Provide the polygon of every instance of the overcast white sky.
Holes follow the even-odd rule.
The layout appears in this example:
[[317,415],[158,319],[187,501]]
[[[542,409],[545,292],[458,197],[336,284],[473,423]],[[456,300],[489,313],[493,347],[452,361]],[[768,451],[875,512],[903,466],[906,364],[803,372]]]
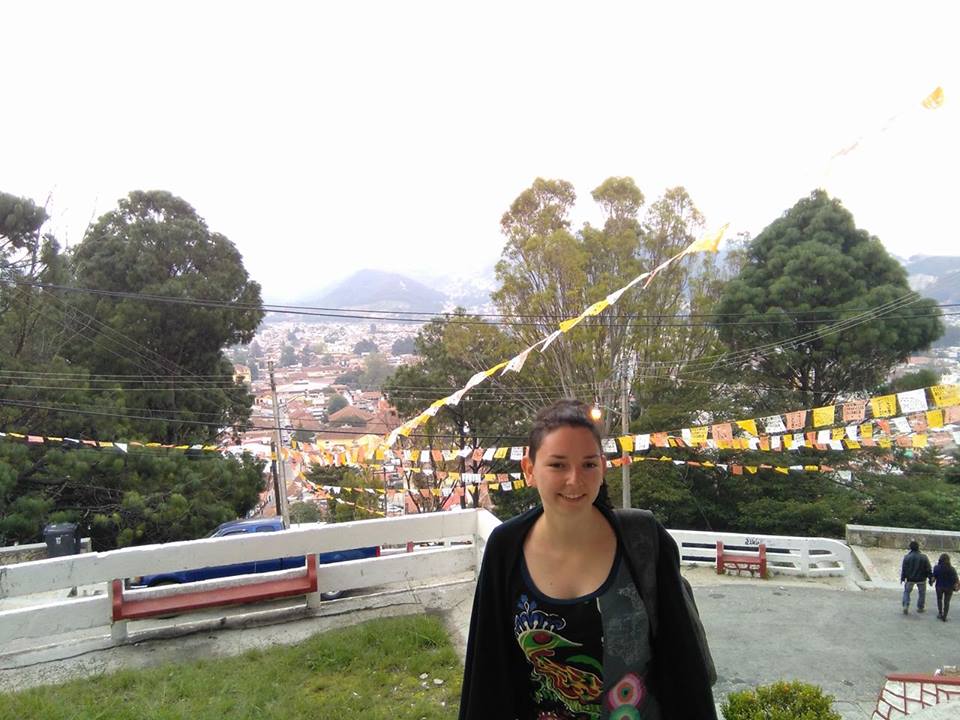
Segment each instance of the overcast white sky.
[[[459,274],[496,260],[503,244],[498,221],[513,199],[538,176],[570,180],[581,198],[575,222],[598,219],[588,193],[609,175],[631,175],[651,202],[671,185],[684,184],[713,227],[731,221],[731,230],[756,233],[816,186],[826,186],[895,254],[960,254],[956,215],[960,150],[960,10],[954,2],[719,2],[609,3],[513,2],[185,3],[6,2],[2,16],[0,104],[0,189],[47,203],[59,238],[78,243],[87,223],[132,189],[166,189],[188,200],[214,229],[234,240],[268,299],[304,297],[358,267]],[[924,112],[919,102],[939,84],[947,95],[942,109]],[[863,137],[859,148],[831,163],[830,155]]]

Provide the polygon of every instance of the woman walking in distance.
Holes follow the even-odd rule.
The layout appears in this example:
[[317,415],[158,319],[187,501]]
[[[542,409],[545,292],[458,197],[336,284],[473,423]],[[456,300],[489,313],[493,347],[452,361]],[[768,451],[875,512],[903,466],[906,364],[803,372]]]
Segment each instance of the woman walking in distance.
[[460,720],[618,720],[624,718],[651,720],[716,720],[711,686],[716,675],[689,586],[680,575],[677,544],[648,511],[613,511],[607,494],[600,434],[584,403],[564,399],[540,411],[532,426],[522,468],[529,485],[537,488],[542,504],[497,526],[486,543],[473,606],[459,716]]
[[958,574],[951,564],[949,556],[945,553],[940,555],[937,565],[933,569],[930,583],[935,585],[939,620],[946,621],[953,592],[958,589]]

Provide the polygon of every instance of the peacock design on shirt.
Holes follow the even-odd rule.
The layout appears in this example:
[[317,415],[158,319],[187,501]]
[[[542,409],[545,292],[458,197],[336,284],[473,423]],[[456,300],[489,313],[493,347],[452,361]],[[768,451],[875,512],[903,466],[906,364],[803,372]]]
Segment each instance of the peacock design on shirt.
[[573,663],[591,666],[602,672],[596,660],[585,655],[577,655],[566,658],[566,662],[558,662],[554,659],[558,651],[582,646],[565,638],[560,633],[566,625],[565,618],[537,609],[536,602],[531,600],[525,595],[521,595],[518,604],[519,611],[515,616],[515,636],[522,651],[532,666],[531,676],[540,686],[536,694],[538,700],[557,699],[572,712],[582,713],[599,718],[600,708],[597,703],[602,693],[603,685],[601,677],[597,674],[577,667]]

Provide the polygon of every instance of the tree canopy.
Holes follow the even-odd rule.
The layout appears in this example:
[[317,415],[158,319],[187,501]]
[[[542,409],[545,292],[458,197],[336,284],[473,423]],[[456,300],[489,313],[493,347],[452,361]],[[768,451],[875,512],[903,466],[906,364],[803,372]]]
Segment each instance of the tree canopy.
[[[159,418],[144,429],[156,438],[174,442],[198,437],[198,428],[206,427],[206,439],[214,439],[220,427],[241,423],[248,417],[251,397],[244,387],[233,384],[233,368],[222,351],[226,346],[250,343],[263,316],[259,285],[250,279],[235,245],[220,233],[212,232],[189,204],[167,192],[133,192],[119,203],[119,208],[98,218],[71,256],[76,287],[97,289],[97,294],[73,293],[68,301],[79,332],[88,339],[65,347],[67,359],[88,368],[93,374],[134,375],[142,378],[141,387],[150,389],[137,400],[143,415]],[[237,304],[230,308],[195,304],[192,300]],[[184,299],[181,303],[161,302],[143,295]],[[157,392],[160,381],[165,392]]]
[[[588,224],[574,231],[568,217],[577,195],[568,181],[538,179],[517,197],[500,222],[506,242],[496,271],[500,286],[491,296],[503,314],[525,318],[507,330],[523,348],[538,341],[555,329],[559,321],[572,317],[647,270],[652,270],[690,244],[701,233],[704,219],[683,187],[670,188],[644,212],[645,197],[631,177],[610,177],[591,192],[605,217],[602,228]],[[622,295],[615,305],[601,315],[586,320],[545,352],[547,397],[566,396],[598,401],[602,407],[614,409],[605,415],[606,427],[619,415],[619,399],[624,383],[629,383],[644,408],[656,402],[656,388],[716,344],[716,333],[702,324],[677,323],[672,316],[681,311],[710,304],[722,280],[712,257],[700,254],[668,266],[647,289],[636,287]]]
[[852,214],[822,190],[816,190],[774,221],[750,243],[741,272],[724,287],[717,310],[723,320],[717,327],[731,354],[723,362],[746,383],[765,389],[773,407],[787,398],[801,408],[826,404],[842,394],[878,387],[893,366],[906,359],[911,352],[927,347],[944,331],[936,304],[910,290],[904,270],[875,237],[856,227]]
[[[236,380],[223,348],[249,342],[261,316],[259,289],[247,276],[239,255],[227,239],[212,232],[185,202],[166,193],[133,193],[95,223],[73,253],[62,254],[55,238],[43,232],[46,213],[29,200],[0,192],[0,326],[0,426],[4,431],[75,440],[166,442],[188,445],[209,443],[231,425],[244,425],[249,418],[250,395]],[[255,505],[262,483],[263,463],[246,456],[233,460],[213,453],[125,447],[98,449],[76,442],[22,444],[0,438],[0,543],[37,541],[46,522],[75,521],[94,538],[94,548],[200,537],[222,521],[242,516]],[[235,301],[251,305],[241,310],[200,306],[187,299]],[[184,299],[186,304],[172,305],[141,297],[146,293]]]

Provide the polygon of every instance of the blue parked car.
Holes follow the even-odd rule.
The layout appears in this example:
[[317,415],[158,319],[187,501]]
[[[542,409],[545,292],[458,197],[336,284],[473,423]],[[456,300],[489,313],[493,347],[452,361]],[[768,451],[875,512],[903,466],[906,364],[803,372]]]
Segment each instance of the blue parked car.
[[[134,588],[186,583],[233,576],[260,573],[304,567],[306,563],[305,555],[275,559],[243,562],[234,564],[177,571],[142,576],[133,579],[130,585]],[[274,532],[283,530],[282,518],[256,518],[258,519],[239,520],[223,523],[206,537],[210,538],[253,533]],[[318,565],[380,556],[380,546],[363,547],[318,554]],[[322,599],[331,600],[340,597],[344,590],[321,592]]]

